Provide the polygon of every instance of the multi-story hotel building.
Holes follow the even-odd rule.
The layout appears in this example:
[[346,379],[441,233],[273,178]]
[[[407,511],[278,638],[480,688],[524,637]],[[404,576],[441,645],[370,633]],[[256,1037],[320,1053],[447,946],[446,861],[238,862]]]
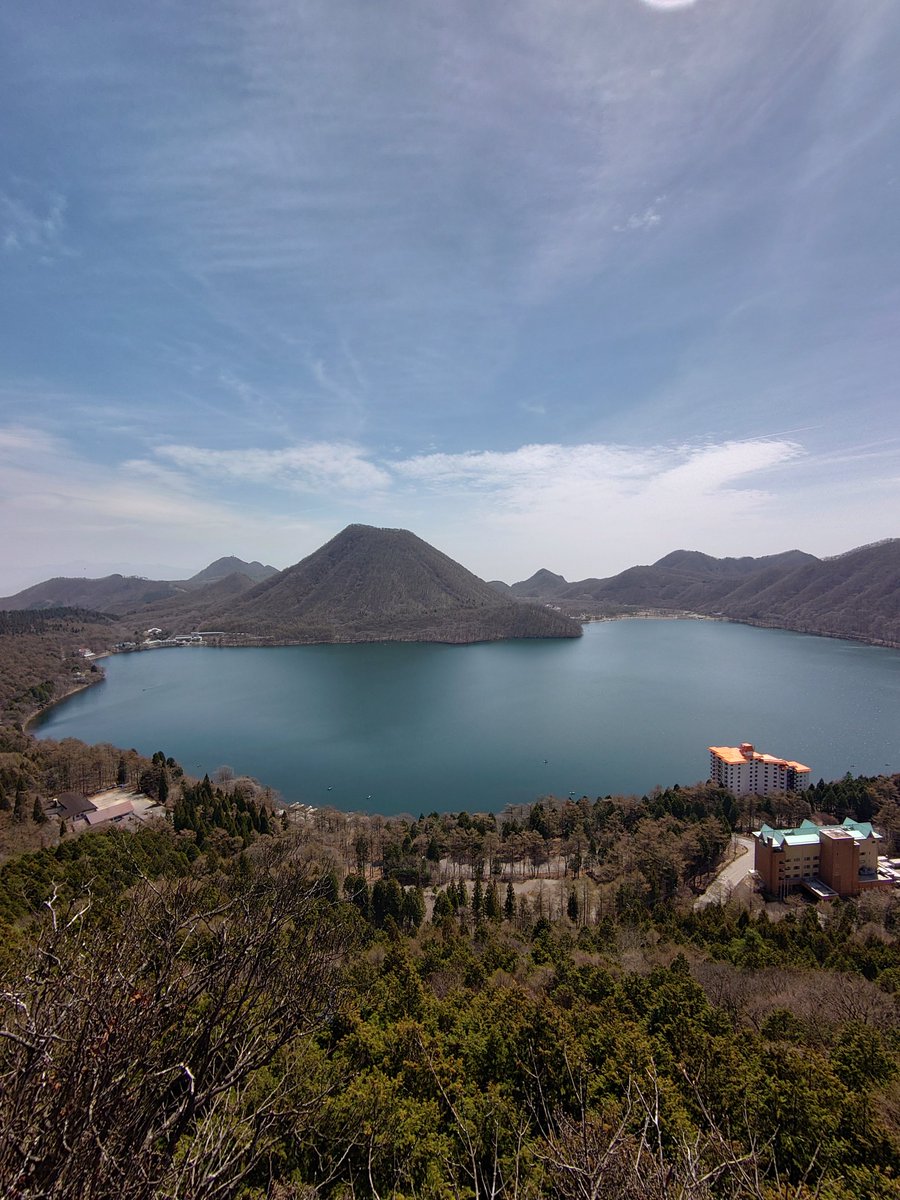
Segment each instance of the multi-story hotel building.
[[754,834],[755,844],[754,866],[764,890],[776,896],[783,896],[794,887],[801,886],[820,899],[855,895],[864,890],[893,886],[893,880],[878,875],[878,844],[884,839],[868,822],[859,822],[846,818],[841,826],[820,826],[807,819],[794,829],[773,829],[766,825]]
[[809,785],[810,768],[801,763],[758,752],[751,743],[742,743],[739,747],[710,746],[710,780],[737,795],[750,794],[767,795],[771,793],[802,790]]

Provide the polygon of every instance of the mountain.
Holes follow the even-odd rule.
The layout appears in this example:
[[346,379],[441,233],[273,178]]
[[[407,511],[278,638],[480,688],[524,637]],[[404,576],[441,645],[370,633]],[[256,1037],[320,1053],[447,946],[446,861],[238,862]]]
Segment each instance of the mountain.
[[799,631],[900,645],[900,539],[890,539],[823,560],[798,550],[763,557],[715,558],[696,551],[676,550],[649,566],[634,566],[610,578],[591,578],[561,586],[562,577],[545,570],[511,587],[511,594],[553,603],[568,613],[606,614],[637,608],[689,611]]
[[352,524],[307,558],[260,583],[229,604],[212,608],[202,619],[208,627],[283,640],[314,642],[413,641],[467,642],[513,638],[576,637],[581,635],[580,624],[556,612],[502,598],[490,585],[409,531]]
[[542,568],[535,573],[529,580],[517,583],[511,586],[510,590],[513,595],[523,599],[532,599],[549,600],[558,594],[569,585],[564,577]]
[[115,574],[98,579],[58,577],[32,586],[10,597],[0,598],[0,609],[8,610],[74,607],[109,613],[118,613],[132,610],[178,595],[179,585],[169,581],[155,581],[133,576]]
[[233,574],[239,574],[249,578],[252,582],[257,583],[277,573],[277,568],[255,561],[248,563],[234,556],[226,556],[218,559],[186,581],[189,584],[193,585],[210,583],[227,577]]
[[217,560],[186,581],[156,581],[137,576],[114,574],[101,578],[57,577],[32,586],[12,596],[0,599],[0,610],[39,609],[58,607],[74,607],[108,613],[127,613],[165,601],[175,600],[187,590],[197,589],[232,575],[238,575],[246,581],[243,587],[249,587],[275,573],[276,569],[257,562],[247,563],[235,557],[226,557]]

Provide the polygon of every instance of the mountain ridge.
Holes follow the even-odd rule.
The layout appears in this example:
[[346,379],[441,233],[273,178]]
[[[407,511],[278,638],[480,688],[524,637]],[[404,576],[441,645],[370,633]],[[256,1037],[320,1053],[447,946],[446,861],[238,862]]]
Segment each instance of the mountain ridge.
[[767,556],[717,559],[697,551],[675,550],[650,565],[634,566],[608,578],[591,578],[561,585],[555,581],[564,578],[542,569],[523,582],[510,585],[510,593],[554,603],[567,613],[588,616],[614,615],[615,610],[643,608],[693,612],[768,626],[900,647],[900,539],[884,539],[823,560],[797,549]]
[[277,570],[256,561],[249,563],[231,556],[217,559],[186,580],[154,580],[139,576],[128,576],[116,573],[96,578],[58,576],[38,583],[0,600],[0,610],[41,609],[59,607],[74,607],[115,614],[131,612],[209,585],[235,574],[243,575],[249,587]]

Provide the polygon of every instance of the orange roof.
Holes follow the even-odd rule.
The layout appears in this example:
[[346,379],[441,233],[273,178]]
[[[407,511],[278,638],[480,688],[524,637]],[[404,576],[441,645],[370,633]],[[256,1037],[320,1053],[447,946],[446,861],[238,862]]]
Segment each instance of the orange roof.
[[739,747],[720,747],[710,746],[708,749],[726,764],[737,765],[752,761],[758,761],[767,764],[790,768],[802,773],[810,772],[810,768],[796,761],[783,759],[769,754],[753,751],[752,755],[745,755]]
[[747,761],[738,747],[728,747],[724,746],[720,747],[710,746],[709,751],[725,762],[733,765],[742,764]]

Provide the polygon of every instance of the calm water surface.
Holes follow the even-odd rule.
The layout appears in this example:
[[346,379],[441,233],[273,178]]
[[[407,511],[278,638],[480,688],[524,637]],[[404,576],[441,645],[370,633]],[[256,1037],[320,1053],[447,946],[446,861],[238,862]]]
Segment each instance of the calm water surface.
[[194,774],[227,764],[274,787],[288,800],[391,813],[495,809],[549,793],[597,796],[707,778],[709,745],[752,741],[765,750],[810,764],[813,779],[900,769],[900,652],[829,639],[714,622],[632,620],[590,624],[580,640],[491,643],[463,647],[417,644],[342,645],[254,649],[179,648],[105,659],[107,680],[50,711],[35,731],[37,737],[74,737],[172,755]]

